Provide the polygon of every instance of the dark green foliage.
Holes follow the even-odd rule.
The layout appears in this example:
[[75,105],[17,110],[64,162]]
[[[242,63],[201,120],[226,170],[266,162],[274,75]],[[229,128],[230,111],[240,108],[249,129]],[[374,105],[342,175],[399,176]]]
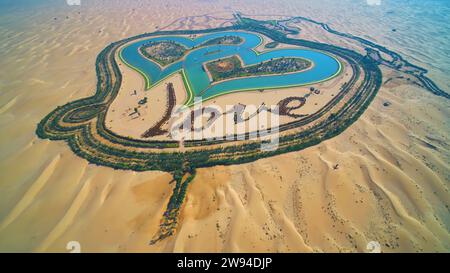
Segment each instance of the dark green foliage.
[[215,38],[214,38],[203,43],[199,46],[203,46],[222,45],[235,45],[239,44],[243,42],[242,38],[238,36],[227,35],[219,37]]
[[270,42],[266,44],[265,47],[265,48],[272,49],[278,46],[280,44],[277,42]]
[[140,52],[146,57],[150,59],[155,61],[163,66],[173,63],[182,58],[187,51],[185,47],[173,41],[152,41],[145,44],[139,48]]
[[[239,58],[235,56],[211,62],[205,65],[211,74],[214,82],[234,78],[252,76],[287,73],[301,71],[311,66],[311,62],[301,58],[280,58],[274,59],[254,65],[243,67]],[[230,67],[227,71],[220,67],[221,64],[225,64]]]

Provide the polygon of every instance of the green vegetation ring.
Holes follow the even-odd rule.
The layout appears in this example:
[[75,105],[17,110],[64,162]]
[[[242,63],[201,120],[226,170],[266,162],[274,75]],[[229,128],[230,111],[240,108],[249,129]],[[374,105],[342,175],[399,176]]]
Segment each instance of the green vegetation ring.
[[[92,163],[119,169],[139,171],[156,170],[170,172],[176,182],[161,223],[159,231],[150,242],[152,244],[173,234],[176,230],[177,218],[189,184],[195,176],[196,168],[243,163],[309,147],[339,134],[356,121],[368,106],[381,86],[382,75],[377,63],[370,58],[351,50],[335,46],[297,39],[287,38],[285,34],[271,28],[267,28],[267,22],[240,18],[239,23],[231,27],[191,31],[162,31],[140,35],[112,43],[99,53],[96,61],[97,89],[93,96],[74,101],[58,107],[50,113],[38,124],[36,132],[39,137],[54,140],[65,140],[76,154]],[[317,112],[303,119],[279,126],[281,132],[300,127],[315,121],[314,126],[302,131],[294,130],[288,134],[280,136],[278,149],[270,151],[260,150],[262,140],[230,143],[233,145],[220,146],[223,141],[192,140],[184,143],[185,151],[179,150],[179,143],[175,141],[147,141],[120,136],[106,128],[105,121],[107,110],[119,92],[122,80],[122,76],[116,61],[117,56],[123,60],[120,50],[124,45],[136,40],[159,35],[185,35],[210,33],[231,30],[243,30],[265,35],[275,42],[300,46],[320,51],[345,61],[353,71],[352,78],[342,86],[340,92]],[[185,74],[183,76],[188,93],[188,101],[194,94]],[[344,96],[351,97],[336,107]],[[141,72],[147,83],[151,80]]]

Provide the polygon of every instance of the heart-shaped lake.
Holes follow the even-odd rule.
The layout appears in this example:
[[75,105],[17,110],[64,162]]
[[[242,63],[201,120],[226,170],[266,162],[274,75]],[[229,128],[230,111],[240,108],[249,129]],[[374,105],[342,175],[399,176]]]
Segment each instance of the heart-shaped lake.
[[[337,59],[325,53],[313,50],[292,47],[275,49],[260,52],[255,49],[263,42],[262,37],[256,33],[237,31],[228,31],[209,34],[194,38],[183,36],[161,36],[137,41],[125,46],[120,52],[120,57],[124,63],[141,73],[146,80],[146,89],[150,89],[174,73],[181,72],[184,78],[185,86],[188,93],[188,98],[184,104],[192,105],[194,97],[200,97],[204,101],[227,93],[263,89],[282,88],[296,86],[309,85],[327,80],[337,75],[341,70],[341,64]],[[219,60],[232,60],[232,57],[238,58],[242,64],[234,65],[241,71],[234,71],[234,78],[227,74],[225,80],[215,81],[207,69],[208,65]],[[267,73],[245,73],[244,68],[263,70]],[[225,67],[230,64],[225,63],[220,65]],[[303,60],[303,65],[299,63],[299,59]],[[284,61],[273,61],[278,59],[284,59]],[[238,77],[239,73],[245,76]]]

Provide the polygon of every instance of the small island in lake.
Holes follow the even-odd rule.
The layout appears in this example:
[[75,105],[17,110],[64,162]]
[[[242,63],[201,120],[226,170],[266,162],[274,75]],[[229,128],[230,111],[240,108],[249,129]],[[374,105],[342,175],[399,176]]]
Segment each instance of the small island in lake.
[[302,71],[312,66],[311,62],[305,59],[299,58],[278,58],[256,64],[255,65],[243,66],[241,61],[236,55],[225,59],[220,59],[206,64],[206,68],[210,73],[213,82],[235,78],[244,77],[286,73]]

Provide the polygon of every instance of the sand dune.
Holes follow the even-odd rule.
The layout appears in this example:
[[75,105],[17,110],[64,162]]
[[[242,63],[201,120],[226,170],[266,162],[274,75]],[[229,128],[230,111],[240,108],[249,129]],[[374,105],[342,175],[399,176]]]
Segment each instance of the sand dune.
[[97,54],[110,43],[133,35],[163,29],[203,28],[229,24],[234,9],[246,14],[261,15],[266,10],[269,15],[302,15],[329,23],[336,29],[366,37],[401,53],[409,60],[430,69],[430,76],[445,90],[450,90],[448,36],[435,33],[448,33],[448,25],[442,24],[445,15],[434,11],[450,9],[447,4],[431,3],[427,10],[414,16],[408,16],[420,3],[410,3],[405,7],[396,2],[389,6],[369,7],[356,1],[249,1],[244,4],[237,1],[183,1],[183,7],[176,1],[89,1],[78,7],[70,7],[59,1],[49,0],[27,6],[17,6],[0,10],[0,65],[0,90],[0,251],[44,251],[66,252],[66,243],[75,239],[81,243],[82,251],[105,252],[195,252],[199,251],[264,252],[364,252],[369,241],[379,241],[383,252],[417,251],[446,252],[450,250],[449,184],[450,178],[449,102],[398,79],[384,86],[364,115],[341,135],[310,148],[242,165],[201,169],[189,189],[176,234],[152,246],[147,244],[156,231],[173,187],[168,173],[119,171],[92,165],[72,153],[66,143],[38,139],[35,135],[36,124],[51,110],[70,101],[94,94],[96,83],[94,65]]

